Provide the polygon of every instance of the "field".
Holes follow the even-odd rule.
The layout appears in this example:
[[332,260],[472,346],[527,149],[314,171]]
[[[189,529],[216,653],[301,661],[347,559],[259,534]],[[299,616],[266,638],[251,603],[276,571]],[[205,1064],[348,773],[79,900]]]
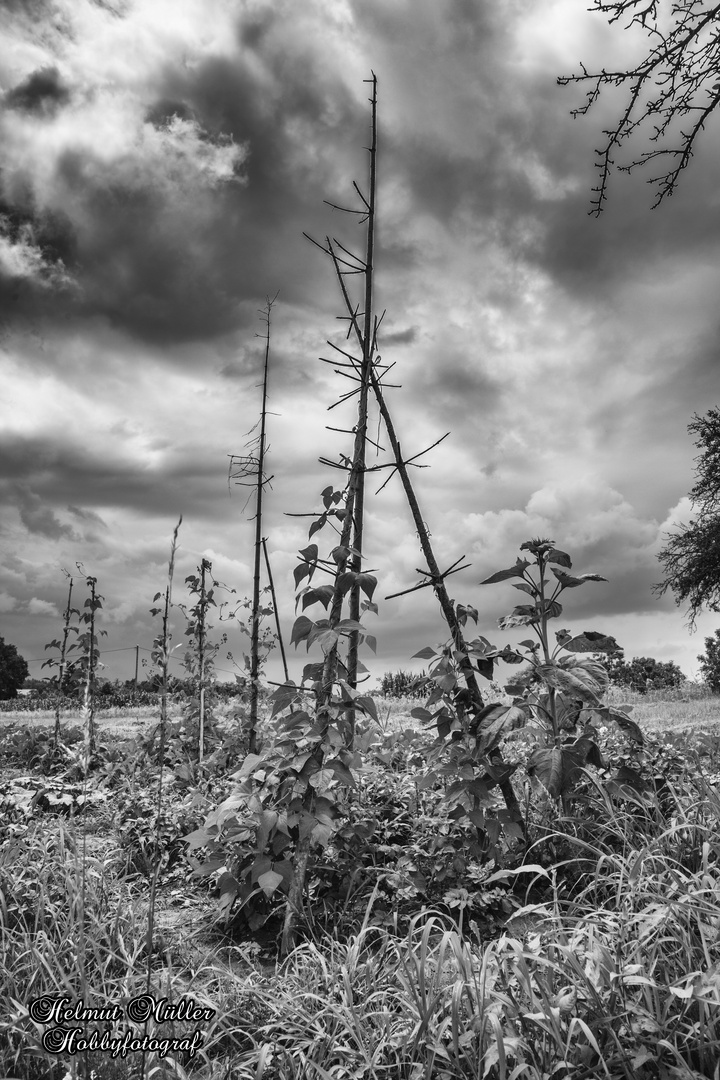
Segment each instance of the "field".
[[[525,809],[528,840],[501,834],[492,849],[479,850],[470,824],[448,811],[447,782],[425,782],[433,737],[410,714],[418,702],[377,699],[378,722],[358,727],[364,760],[346,812],[353,829],[339,830],[309,873],[301,942],[282,962],[277,950],[282,911],[275,892],[243,905],[227,887],[250,841],[241,830],[212,867],[207,848],[183,843],[237,788],[231,776],[245,757],[232,704],[221,707],[211,752],[202,767],[191,756],[193,733],[175,708],[164,763],[161,812],[158,820],[157,719],[151,708],[99,715],[98,762],[86,777],[79,765],[81,734],[74,716],[63,717],[63,750],[52,748],[53,714],[0,714],[0,1001],[0,1076],[26,1080],[139,1076],[241,1080],[295,1078],[438,1080],[569,1077],[720,1078],[720,699],[686,687],[669,698],[635,696],[633,715],[647,736],[643,750],[627,750],[614,732],[600,731],[604,754],[655,779],[643,793],[589,766],[573,798],[558,806],[523,771],[531,745],[524,729],[506,741],[506,759],[520,764],[513,780]],[[58,1013],[57,998],[116,1014]]]

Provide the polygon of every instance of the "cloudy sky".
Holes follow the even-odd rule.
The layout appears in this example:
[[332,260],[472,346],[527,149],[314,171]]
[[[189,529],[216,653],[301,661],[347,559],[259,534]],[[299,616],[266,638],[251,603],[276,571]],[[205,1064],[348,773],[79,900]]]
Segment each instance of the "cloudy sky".
[[[567,0],[4,0],[0,68],[0,360],[2,367],[0,447],[0,634],[34,662],[60,630],[67,571],[83,566],[103,594],[106,675],[131,677],[136,643],[149,648],[155,631],[148,610],[164,584],[172,529],[182,513],[175,597],[204,555],[240,600],[251,593],[253,526],[246,491],[228,485],[228,454],[242,454],[259,413],[263,350],[258,310],[273,294],[268,470],[275,475],[266,498],[265,526],[287,639],[295,610],[292,574],[309,522],[284,515],[319,509],[321,490],[340,476],[317,461],[349,452],[349,438],[325,428],[353,426],[352,407],[326,412],[348,385],[317,359],[342,338],[342,306],[330,267],[302,232],[361,245],[363,229],[322,202],[350,202],[353,180],[366,181],[370,70],[379,77],[380,129],[376,305],[387,312],[380,350],[403,386],[387,395],[406,454],[451,433],[413,477],[441,564],[466,556],[472,567],[452,579],[451,596],[480,609],[480,632],[499,644],[516,639],[495,626],[518,598],[506,584],[479,589],[478,581],[514,561],[523,540],[546,535],[572,554],[575,568],[609,578],[568,594],[561,626],[612,633],[628,654],[676,661],[689,677],[720,616],[703,615],[693,636],[671,598],[653,595],[663,534],[688,517],[695,450],[686,424],[718,402],[717,348],[720,251],[719,139],[711,125],[677,194],[655,212],[645,177],[613,177],[608,209],[599,219],[589,216],[595,147],[619,103],[610,97],[585,119],[570,118],[584,90],[555,84],[580,63],[619,66],[638,46],[634,36]],[[366,558],[378,577],[379,615],[369,617],[379,654],[362,653],[372,675],[411,666],[410,655],[446,635],[430,590],[387,602],[383,597],[415,584],[423,561],[397,477],[377,497],[371,481],[367,501]],[[228,673],[227,647],[239,658],[247,640],[228,622],[229,641],[218,662]],[[290,649],[291,675],[298,678],[307,655]],[[327,553],[333,537],[322,531],[316,538]]]

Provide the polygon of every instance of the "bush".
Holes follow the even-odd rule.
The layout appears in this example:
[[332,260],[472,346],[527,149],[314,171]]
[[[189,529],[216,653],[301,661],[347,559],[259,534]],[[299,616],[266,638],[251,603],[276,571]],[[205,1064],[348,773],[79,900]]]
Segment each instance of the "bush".
[[705,654],[697,657],[699,661],[703,680],[713,692],[720,693],[720,630],[716,630],[714,637],[705,637]]
[[650,657],[635,657],[629,662],[625,661],[623,651],[603,657],[603,662],[608,672],[611,682],[616,685],[626,687],[642,694],[648,691],[675,688],[681,685],[685,680],[685,676],[679,667],[673,662],[662,662]]

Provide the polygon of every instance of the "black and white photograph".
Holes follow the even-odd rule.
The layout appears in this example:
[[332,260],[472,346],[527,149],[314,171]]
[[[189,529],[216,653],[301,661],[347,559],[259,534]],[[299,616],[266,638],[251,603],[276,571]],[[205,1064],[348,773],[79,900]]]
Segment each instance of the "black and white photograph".
[[0,0],[0,1080],[586,1080],[720,1080],[720,19],[720,3],[685,0]]

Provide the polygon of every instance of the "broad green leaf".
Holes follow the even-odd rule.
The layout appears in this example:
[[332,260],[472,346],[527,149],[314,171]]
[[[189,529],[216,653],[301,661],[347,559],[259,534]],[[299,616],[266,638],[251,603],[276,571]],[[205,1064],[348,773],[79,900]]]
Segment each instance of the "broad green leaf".
[[217,832],[217,827],[203,827],[181,837],[181,841],[187,844],[190,851],[207,846],[216,838]]
[[552,798],[558,798],[563,788],[563,752],[560,748],[537,747],[528,758],[527,771],[530,776],[535,776],[541,782]]
[[373,575],[364,572],[357,575],[357,583],[370,601],[372,597],[377,586],[377,578]]
[[313,563],[317,563],[319,550],[317,544],[312,544],[301,550],[298,552],[306,562]]
[[271,700],[273,703],[273,707],[271,715],[271,719],[294,702],[297,696],[297,688],[294,683],[290,682],[278,688],[271,696]]
[[296,620],[293,626],[291,637],[291,644],[297,644],[309,636],[315,625],[310,619],[305,616],[299,616]]
[[[299,774],[304,770],[308,762],[312,760],[314,767],[317,763],[310,752],[306,752],[297,755],[291,759],[287,766]],[[312,766],[311,768],[306,771],[312,771]]]
[[375,655],[377,648],[377,641],[375,635],[365,634],[364,641]]
[[293,571],[295,588],[297,588],[301,581],[306,577],[310,577],[312,568],[307,563],[303,562],[296,566]]
[[325,848],[330,841],[335,831],[333,826],[321,823],[318,823],[312,831],[312,841],[314,845],[321,848]]
[[[329,584],[318,586],[313,589],[308,591],[312,596],[311,602],[319,601],[326,610],[333,596],[333,587]],[[303,610],[309,605],[303,597]]]
[[529,561],[519,558],[515,565],[505,570],[499,571],[479,583],[482,585],[496,583],[514,577],[522,577],[525,569],[530,565]]
[[346,564],[345,563],[352,553],[352,549],[346,546],[338,545],[330,551],[330,556],[338,566]]
[[508,664],[517,664],[525,662],[525,657],[514,650],[511,646],[507,645],[504,649],[498,652],[497,658]]
[[570,569],[572,565],[571,559],[567,553],[555,548],[551,548],[546,555],[546,561],[550,563],[555,563]]
[[264,850],[271,832],[276,825],[278,817],[278,812],[270,810],[263,810],[257,832],[256,839],[257,850],[261,851]]
[[636,722],[631,719],[623,712],[609,707],[608,714],[608,718],[611,720],[627,734],[630,739],[640,745],[644,745],[644,737],[642,731]]
[[310,539],[317,532],[323,528],[327,521],[327,515],[323,513],[322,515],[311,524],[308,535]]
[[609,676],[604,664],[592,657],[584,655],[571,654],[562,656],[558,660],[559,666],[565,670],[570,670],[576,674],[581,669],[599,685],[602,693],[608,689],[609,683]]
[[287,732],[296,729],[302,725],[311,723],[311,719],[309,715],[306,711],[299,711],[291,713],[288,717],[284,719],[281,726],[281,730]]
[[581,755],[584,763],[588,763],[602,769],[604,764],[600,750],[596,742],[588,737],[584,736],[577,739],[571,748]]
[[556,601],[546,600],[544,606],[544,612],[548,618],[557,618],[562,612],[562,606]]
[[326,768],[320,768],[309,777],[309,784],[319,793],[324,793],[329,786],[335,779],[335,775],[333,770]]
[[428,710],[422,707],[416,707],[411,710],[411,716],[425,722],[433,720],[433,714]]
[[422,659],[429,659],[437,655],[436,650],[432,649],[431,647],[427,646],[422,649],[414,654],[411,659],[417,658]]
[[334,772],[337,778],[347,786],[356,787],[356,782],[355,778],[346,766],[341,762],[339,758],[335,758],[326,762],[326,767]]
[[241,767],[237,772],[233,774],[233,778],[243,778],[252,774],[256,769],[262,759],[260,755],[256,754],[248,754],[245,758]]
[[570,672],[553,663],[545,663],[538,665],[537,673],[547,686],[557,690],[568,698],[577,698],[588,704],[597,704],[600,696],[604,690],[602,684],[594,677],[593,673],[579,667],[575,668]]
[[466,644],[468,654],[474,657],[480,657],[493,656],[497,654],[497,649],[488,640],[481,636],[479,636]]
[[463,626],[466,625],[468,618],[472,618],[476,625],[478,621],[478,613],[477,609],[470,605],[456,604],[456,612],[458,620]]
[[585,652],[600,652],[611,653],[620,651],[620,647],[614,637],[593,631],[586,631],[573,637],[569,637],[562,643],[563,647],[570,652],[578,653]]
[[308,650],[312,643],[317,642],[326,654],[336,645],[339,640],[339,636],[333,629],[321,629],[313,636],[309,636],[307,644]]
[[309,681],[316,681],[322,677],[324,663],[310,663],[303,666],[302,682]]
[[364,710],[368,714],[377,722],[378,720],[376,705],[374,700],[371,696],[365,695],[358,698],[355,704]]
[[481,753],[490,754],[498,745],[505,733],[523,726],[527,719],[526,711],[516,706],[507,706],[500,704],[493,704],[485,707],[477,718],[477,727],[478,749]]
[[355,583],[357,576],[355,572],[347,570],[339,574],[336,580],[336,585],[342,596],[345,596],[352,588]]
[[535,597],[536,591],[530,585],[523,581],[524,582],[512,583],[512,587],[513,587],[530,595]]

